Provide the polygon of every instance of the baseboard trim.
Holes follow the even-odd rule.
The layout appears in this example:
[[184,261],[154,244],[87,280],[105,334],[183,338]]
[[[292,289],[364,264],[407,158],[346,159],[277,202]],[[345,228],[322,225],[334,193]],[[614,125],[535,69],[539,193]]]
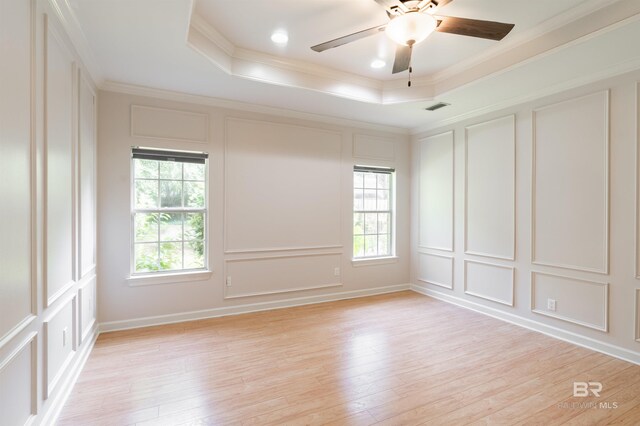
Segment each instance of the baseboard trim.
[[410,284],[396,285],[344,292],[338,292],[314,296],[292,298],[270,302],[264,302],[231,306],[198,311],[157,316],[146,317],[127,320],[104,322],[100,323],[100,333],[117,331],[197,320],[234,315],[313,304],[329,302],[410,290]]
[[551,326],[483,305],[418,285],[412,284],[410,287],[412,291],[470,310],[540,333],[570,343],[589,349],[626,361],[640,365],[640,353],[636,352],[617,346],[606,343],[587,337]]
[[56,391],[47,410],[43,414],[41,420],[36,420],[36,423],[43,425],[55,425],[70,395],[72,390],[76,383],[86,363],[100,333],[97,325],[94,325],[90,335],[90,339],[84,339],[81,347],[62,381]]

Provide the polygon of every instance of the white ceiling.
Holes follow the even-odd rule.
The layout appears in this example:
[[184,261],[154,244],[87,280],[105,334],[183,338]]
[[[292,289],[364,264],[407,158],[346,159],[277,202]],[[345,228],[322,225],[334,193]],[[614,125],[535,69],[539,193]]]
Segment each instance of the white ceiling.
[[[372,0],[274,0],[266,1],[244,0],[225,1],[215,0],[198,0],[195,11],[235,46],[277,56],[296,59],[376,79],[385,80],[398,79],[391,74],[396,45],[383,33],[320,53],[310,50],[311,46],[361,30],[385,24],[389,21],[384,8]],[[455,16],[496,21],[517,24],[505,40],[513,38],[544,21],[580,4],[584,0],[540,0],[532,1],[510,0],[455,0],[438,11],[439,15]],[[496,47],[496,41],[435,32],[425,41],[415,46],[412,64],[415,76],[430,75],[447,67]],[[286,31],[289,36],[289,44],[283,48],[271,42],[270,37],[275,30]],[[385,59],[387,66],[381,69],[372,69],[369,64],[376,58]]]
[[[516,23],[515,30],[500,43],[447,34],[434,34],[416,50],[414,64],[417,78],[412,89],[407,89],[405,77],[389,79],[393,46],[382,34],[322,53],[312,52],[309,46],[387,21],[384,10],[372,0],[233,0],[200,0],[194,5],[191,0],[54,0],[74,17],[79,27],[71,32],[86,62],[95,63],[94,73],[99,83],[114,89],[113,82],[267,106],[277,108],[412,129],[428,127],[482,110],[503,106],[556,88],[585,83],[590,80],[640,67],[640,52],[630,40],[640,39],[640,0],[455,0],[441,10],[441,14]],[[276,28],[288,31],[290,41],[286,48],[277,48],[268,38]],[[385,55],[389,62],[387,69],[373,70],[368,65],[374,57]],[[440,100],[450,102],[451,106],[434,113],[425,112],[423,108]]]

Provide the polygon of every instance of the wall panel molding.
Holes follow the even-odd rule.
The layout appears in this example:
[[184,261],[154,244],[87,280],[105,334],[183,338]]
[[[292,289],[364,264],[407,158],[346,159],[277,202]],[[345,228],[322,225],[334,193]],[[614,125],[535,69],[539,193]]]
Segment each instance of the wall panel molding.
[[[245,257],[225,260],[225,276],[227,280],[231,280],[231,286],[226,285],[224,299],[233,299],[260,296],[329,288],[342,286],[340,275],[334,275],[334,268],[340,268],[342,251],[321,253],[294,253],[282,255],[259,256]],[[238,287],[238,281],[251,282],[251,288],[259,287],[262,279],[266,274],[261,273],[264,268],[274,271],[282,271],[287,270],[286,276],[280,277],[277,281],[266,286],[265,290],[259,291],[232,293],[235,287]],[[309,262],[305,265],[297,265],[285,260],[297,260],[313,258],[325,258],[332,257],[334,258],[318,265]],[[307,285],[300,285],[300,281],[296,277],[296,272],[301,279],[306,276],[305,283],[312,276],[317,279],[315,284]],[[235,267],[230,265],[248,263],[243,272],[242,268],[231,271]],[[271,261],[271,266],[266,265]],[[285,283],[290,280],[289,285]],[[238,278],[239,274],[243,278]],[[288,263],[288,267],[284,266]]]
[[[505,260],[515,260],[516,240],[516,152],[515,115],[513,114],[465,127],[464,243],[464,250],[466,254]],[[470,167],[470,162],[472,166],[477,161],[477,167]],[[475,161],[473,155],[481,157]],[[474,150],[474,145],[480,146]]]
[[[29,412],[23,424],[28,425],[32,423],[38,413],[37,386],[38,365],[37,346],[38,346],[37,339],[38,333],[34,331],[26,336],[17,346],[14,350],[7,355],[4,359],[0,360],[0,378],[2,378],[3,373],[8,370],[12,363],[16,362],[27,348],[31,351],[28,359],[30,380],[24,380],[24,375],[20,374],[21,382],[15,383],[10,383],[10,386],[3,386],[0,380],[0,421],[0,423],[7,424],[14,424],[15,419],[7,419],[9,407],[3,407],[4,403],[9,400],[2,397],[2,392],[12,392],[12,403],[16,402],[15,396],[16,392],[20,392],[20,386],[28,386],[28,394],[29,402],[27,403]],[[11,408],[16,408],[15,404]]]
[[635,331],[635,340],[640,343],[640,288],[637,288],[635,292],[636,303],[635,304],[635,314],[636,318]]
[[396,156],[395,151],[395,143],[393,139],[384,137],[367,135],[368,134],[354,134],[353,141],[352,154],[354,158],[358,158],[378,160],[389,161],[395,161]]
[[[45,13],[44,30],[45,37],[44,50],[44,61],[45,65],[44,82],[45,103],[44,118],[44,198],[43,213],[44,217],[43,230],[43,279],[45,306],[50,306],[73,286],[77,277],[77,255],[76,174],[75,159],[77,151],[77,123],[75,118],[77,110],[77,65],[63,38]],[[53,182],[54,178],[62,181]],[[57,257],[52,260],[52,253]],[[59,81],[51,81],[55,77]]]
[[[223,244],[225,253],[245,253],[273,251],[307,250],[315,248],[341,247],[343,199],[342,194],[342,160],[343,136],[341,132],[321,128],[233,117],[226,117],[225,122],[224,155],[223,224]],[[263,138],[259,151],[252,145],[251,155],[246,155],[245,148],[257,137]],[[261,222],[247,216],[257,208],[262,209]],[[310,204],[317,206],[311,218],[308,209],[302,212],[302,206]],[[294,182],[286,174],[300,176]],[[264,187],[264,191],[255,191],[256,185]]]
[[232,255],[235,254],[252,254],[263,253],[286,252],[302,251],[321,250],[325,250],[342,249],[345,247],[342,245],[329,245],[325,246],[309,246],[287,247],[261,248],[263,249],[247,249],[229,250],[225,250],[224,253]]
[[[78,196],[77,207],[79,236],[78,241],[78,252],[79,280],[93,273],[96,266],[96,252],[95,248],[96,234],[96,213],[97,199],[96,195],[97,181],[95,170],[97,162],[97,113],[96,102],[97,96],[86,74],[79,70],[78,85],[78,152],[77,156],[78,162]],[[86,117],[86,111],[87,106],[89,111],[89,117]],[[89,155],[84,155],[87,150]]]
[[32,323],[38,317],[35,315],[29,315],[21,321],[13,328],[6,333],[5,335],[0,338],[0,350],[6,346],[9,343]]
[[[464,290],[465,294],[506,305],[512,307],[514,306],[515,280],[515,267],[464,259]],[[509,272],[502,277],[508,276],[507,290],[508,294],[507,297],[501,298],[494,294],[489,294],[492,289],[488,289],[484,293],[482,288],[475,289],[470,289],[469,281],[470,281],[469,265],[476,266],[480,268],[490,269],[492,268]],[[489,278],[485,276],[480,276],[481,285],[487,283],[494,288],[498,283],[496,277]]]
[[[418,189],[419,196],[418,201],[418,245],[420,249],[431,249],[449,252],[454,252],[455,213],[454,209],[455,197],[455,153],[454,130],[424,138],[419,140],[419,151],[420,159]],[[428,144],[438,144],[443,146],[429,148]],[[438,202],[430,202],[429,196],[433,197]],[[429,164],[432,156],[434,162]]]
[[513,312],[463,298],[451,293],[413,284],[411,290],[431,297],[435,299],[495,318],[507,323],[513,324],[529,330],[533,330],[549,336],[611,356],[620,359],[636,364],[640,364],[640,353],[621,346],[605,342],[552,325],[539,321],[539,318],[531,319]]
[[[418,252],[419,261],[418,280],[430,284],[445,288],[451,290],[454,288],[454,256],[428,253],[424,252]],[[424,263],[420,261],[424,259]]]
[[[609,284],[536,271],[531,271],[531,308],[532,312],[604,332],[608,332]],[[551,298],[557,301],[557,307],[555,312],[546,309],[546,300]],[[539,283],[538,277],[546,277],[549,281],[544,289],[538,289]],[[601,315],[592,317],[596,321],[591,321],[583,317],[594,312]],[[578,308],[575,301],[579,293],[582,302]],[[591,303],[589,311],[584,307]],[[540,294],[546,291],[547,296]],[[577,307],[576,311],[572,307]]]
[[78,290],[78,302],[79,306],[78,313],[78,343],[83,344],[87,339],[96,322],[96,276],[94,275],[89,278],[85,278]]
[[[51,397],[59,384],[64,377],[73,359],[78,347],[77,325],[78,319],[77,298],[77,294],[73,294],[61,303],[51,312],[47,314],[47,318],[43,322],[43,339],[44,343],[43,358],[43,398],[47,399]],[[59,345],[57,339],[61,338],[61,333],[65,333],[63,345]],[[65,313],[69,314],[66,319],[61,316]]]
[[131,128],[130,133],[131,137],[177,141],[203,144],[207,144],[209,140],[209,115],[205,113],[174,109],[156,107],[141,105],[131,105]]
[[[609,222],[610,202],[609,187],[610,183],[609,160],[609,89],[538,108],[532,111],[533,133],[532,139],[533,149],[531,174],[531,260],[532,264],[594,273],[609,274]],[[544,174],[537,172],[542,160],[541,149],[546,151]],[[593,200],[601,200],[601,205],[593,207]],[[556,219],[560,213],[572,216]],[[594,178],[599,166],[602,175]],[[538,217],[540,213],[551,214],[554,216]],[[542,255],[545,249],[554,252]],[[538,179],[546,179],[541,186]],[[548,128],[541,129],[543,121]],[[594,238],[599,245],[594,248]],[[545,202],[551,204],[540,207]]]
[[636,142],[635,146],[636,150],[635,167],[635,175],[636,179],[635,186],[635,249],[635,273],[636,279],[640,279],[640,80],[636,84],[636,114],[635,118],[636,122]]
[[1,156],[0,165],[2,202],[5,208],[1,215],[0,232],[5,243],[0,248],[0,268],[4,276],[0,277],[0,300],[10,301],[0,306],[0,348],[7,344],[29,325],[37,313],[37,257],[38,251],[36,233],[37,180],[36,169],[37,160],[36,139],[36,59],[35,55],[36,27],[36,5],[34,0],[24,0],[20,2],[5,1],[0,12],[0,26],[1,30],[0,53],[3,62],[0,71],[0,98],[4,104],[0,111]]

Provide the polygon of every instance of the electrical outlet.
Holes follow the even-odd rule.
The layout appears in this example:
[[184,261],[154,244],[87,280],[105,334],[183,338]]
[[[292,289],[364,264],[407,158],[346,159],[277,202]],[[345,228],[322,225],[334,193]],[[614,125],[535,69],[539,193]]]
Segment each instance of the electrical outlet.
[[227,287],[231,287],[232,283],[231,278],[231,276],[228,276],[226,279],[226,285]]
[[334,276],[340,276],[340,269],[341,268],[338,267],[334,268]]
[[550,311],[556,311],[556,300],[554,299],[548,299],[547,302],[547,309]]

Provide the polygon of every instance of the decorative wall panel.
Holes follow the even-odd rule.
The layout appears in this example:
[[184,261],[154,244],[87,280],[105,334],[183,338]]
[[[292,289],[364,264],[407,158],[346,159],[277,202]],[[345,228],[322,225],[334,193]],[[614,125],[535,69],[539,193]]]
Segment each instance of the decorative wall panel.
[[419,246],[423,248],[453,251],[454,224],[453,220],[454,194],[454,145],[453,132],[449,132],[434,136],[420,140],[419,214]]

